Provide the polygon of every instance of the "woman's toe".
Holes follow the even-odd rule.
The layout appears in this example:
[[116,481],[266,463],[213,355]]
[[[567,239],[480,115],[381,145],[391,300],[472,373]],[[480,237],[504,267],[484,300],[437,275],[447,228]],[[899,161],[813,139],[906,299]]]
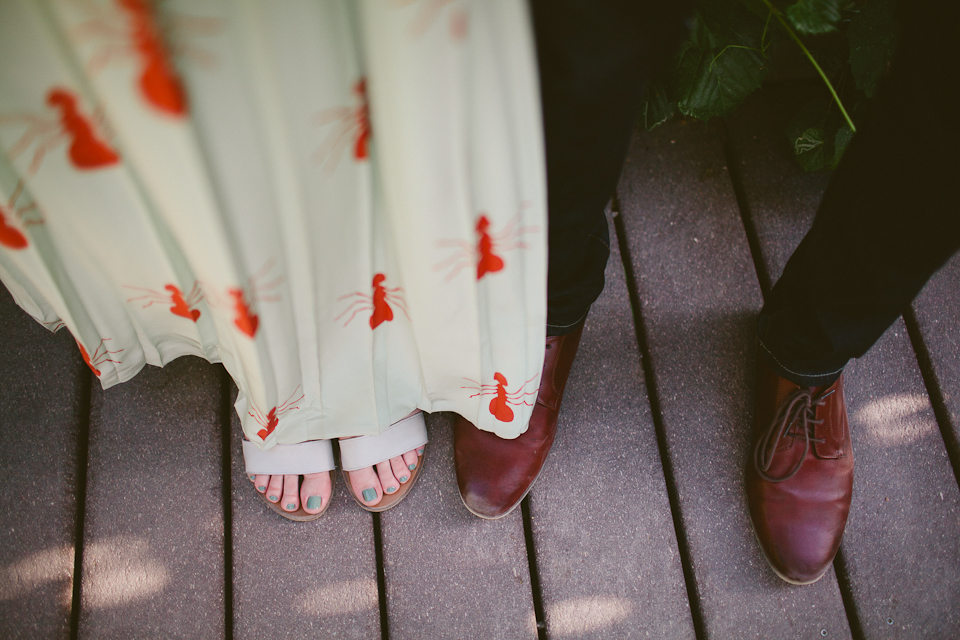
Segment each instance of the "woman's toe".
[[415,450],[404,453],[402,457],[408,470],[412,472],[414,470],[419,466],[420,462],[418,455],[416,450]]
[[318,513],[327,505],[330,498],[332,487],[329,471],[313,474],[306,474],[300,489],[301,502],[306,512],[311,513]]
[[299,475],[283,475],[283,492],[280,503],[282,509],[289,512],[297,511],[299,508]]
[[373,506],[379,503],[382,496],[381,485],[377,474],[371,466],[364,469],[348,472],[350,482],[354,492],[362,501],[366,506]]
[[379,463],[376,466],[378,476],[384,493],[389,495],[397,492],[400,488],[400,484],[394,475],[389,461],[385,462]]
[[253,483],[259,493],[265,493],[267,489],[270,479],[270,475],[255,475]]
[[284,475],[271,475],[269,479],[265,493],[267,497],[270,501],[275,503],[279,501],[283,493],[283,489]]
[[394,477],[402,484],[408,481],[411,474],[403,457],[401,456],[390,459],[390,466]]

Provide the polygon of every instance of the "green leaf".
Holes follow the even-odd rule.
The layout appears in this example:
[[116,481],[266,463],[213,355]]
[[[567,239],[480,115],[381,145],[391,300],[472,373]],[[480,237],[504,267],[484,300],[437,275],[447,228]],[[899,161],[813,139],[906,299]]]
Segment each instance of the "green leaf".
[[826,98],[819,98],[809,102],[803,106],[787,128],[787,135],[792,153],[799,164],[808,172],[834,167],[852,136],[852,132],[840,116],[832,101]]
[[646,86],[644,91],[643,106],[641,117],[644,128],[649,131],[665,121],[676,112],[676,103],[669,100],[665,82],[661,77],[657,77]]
[[829,164],[830,155],[824,143],[825,132],[821,128],[811,127],[802,131],[793,141],[794,154],[799,164],[807,171],[813,171],[824,168]]
[[840,0],[800,0],[786,9],[786,15],[798,32],[805,34],[821,34],[836,31],[836,26],[840,19]]
[[704,120],[728,114],[751,93],[760,87],[767,71],[761,46],[764,21],[746,9],[744,5],[726,0],[703,0],[698,5],[695,28],[668,72],[672,75],[671,97],[676,99],[677,106],[682,113]]
[[896,0],[870,0],[853,19],[847,31],[849,42],[849,62],[856,85],[870,98],[874,95],[879,80],[891,61],[896,45],[898,32],[895,17]]
[[754,51],[736,48],[729,48],[716,54],[711,50],[705,51],[690,49],[683,54],[678,72],[679,93],[683,96],[678,102],[678,107],[684,114],[706,120],[715,116],[724,116],[730,113],[751,93],[760,88],[766,69],[760,56]]

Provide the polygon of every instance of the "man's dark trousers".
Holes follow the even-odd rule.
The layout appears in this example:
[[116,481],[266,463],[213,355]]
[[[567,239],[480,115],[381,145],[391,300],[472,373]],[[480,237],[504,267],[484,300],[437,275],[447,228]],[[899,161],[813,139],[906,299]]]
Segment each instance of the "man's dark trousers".
[[603,211],[615,188],[641,104],[644,83],[669,59],[688,30],[683,19],[692,14],[690,1],[670,2],[647,0],[532,0],[541,80],[547,163],[549,227],[548,335],[564,335],[577,327],[603,288],[604,270],[609,253],[608,225]]
[[955,42],[960,29],[960,4],[948,0],[900,2],[900,44],[889,74],[830,182],[810,231],[791,257],[760,314],[758,332],[761,354],[776,373],[800,386],[818,386],[833,383],[848,360],[863,355],[898,318],[937,269],[960,247],[960,56]]

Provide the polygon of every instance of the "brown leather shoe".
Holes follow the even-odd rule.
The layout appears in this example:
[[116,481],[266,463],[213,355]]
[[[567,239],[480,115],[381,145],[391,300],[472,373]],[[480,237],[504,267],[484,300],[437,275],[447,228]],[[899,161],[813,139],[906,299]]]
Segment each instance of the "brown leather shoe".
[[467,420],[458,416],[454,426],[454,455],[458,487],[464,504],[473,514],[486,519],[496,519],[507,515],[521,502],[537,479],[555,438],[557,418],[566,382],[581,338],[583,327],[583,322],[574,332],[561,336],[546,338],[545,359],[537,401],[532,412],[528,430],[515,439],[503,439],[490,432],[480,430]]
[[752,457],[747,466],[746,485],[750,513],[758,541],[770,565],[783,580],[795,584],[809,584],[818,581],[829,567],[838,550],[851,504],[854,461],[841,379],[826,387],[800,387],[777,375],[761,359],[758,369],[756,424],[758,433]]

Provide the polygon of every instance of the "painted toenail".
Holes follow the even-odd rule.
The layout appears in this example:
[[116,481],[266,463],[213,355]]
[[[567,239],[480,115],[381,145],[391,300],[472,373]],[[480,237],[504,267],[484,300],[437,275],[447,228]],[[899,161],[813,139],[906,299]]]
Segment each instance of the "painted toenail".
[[402,483],[406,482],[408,480],[408,476],[403,476],[398,480]]
[[293,510],[296,508],[296,504],[294,503],[288,503],[285,507],[289,510]]
[[268,499],[273,502],[275,502],[279,500],[280,499],[276,496],[269,496]]
[[413,464],[408,465],[409,470],[413,471],[414,470],[417,468],[417,464],[415,463],[411,463]]
[[319,508],[322,504],[322,496],[310,496],[307,501],[307,509],[315,509]]
[[390,494],[394,493],[397,489],[396,487],[392,487],[392,486],[385,489],[386,493]]
[[255,476],[253,475],[249,475],[248,478],[252,483],[255,479]]
[[266,486],[261,486],[257,487],[260,492],[265,492],[266,490]]
[[371,488],[363,490],[362,495],[365,502],[371,502],[376,499],[377,495],[376,489]]
[[417,454],[420,455],[422,455],[424,451],[424,448],[421,448],[417,450]]

